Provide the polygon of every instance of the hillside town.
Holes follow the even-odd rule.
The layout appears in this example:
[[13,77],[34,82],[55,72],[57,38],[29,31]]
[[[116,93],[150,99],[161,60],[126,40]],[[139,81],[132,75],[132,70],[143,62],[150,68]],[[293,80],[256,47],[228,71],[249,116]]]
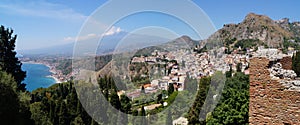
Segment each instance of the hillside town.
[[[249,74],[250,59],[254,57],[265,57],[269,59],[275,63],[270,68],[270,77],[274,79],[279,79],[282,84],[290,89],[296,90],[300,90],[300,82],[294,78],[298,75],[292,70],[286,70],[282,68],[283,66],[278,61],[282,59],[285,63],[287,58],[291,64],[292,55],[296,52],[293,48],[289,48],[287,54],[284,54],[280,49],[266,48],[261,46],[256,49],[247,49],[246,53],[240,53],[241,49],[239,48],[235,50],[230,54],[225,54],[224,52],[226,48],[222,47],[218,49],[199,53],[187,50],[180,50],[169,52],[161,52],[156,50],[152,52],[150,56],[143,56],[133,57],[131,61],[132,64],[137,63],[146,63],[150,65],[162,64],[166,64],[166,69],[170,69],[169,73],[157,79],[151,79],[150,83],[142,85],[145,89],[146,94],[149,93],[154,93],[158,90],[167,90],[170,84],[174,86],[177,91],[181,91],[185,89],[185,79],[188,77],[199,80],[203,77],[207,76],[211,76],[217,71],[221,71],[224,75],[226,71],[234,70],[233,71],[239,70],[245,74]],[[133,98],[131,99],[137,98],[141,94],[140,89],[133,92],[127,93],[123,91],[127,96]],[[181,117],[175,121],[174,119],[174,124],[179,123],[183,124],[187,123],[186,118]],[[154,72],[156,73],[165,71],[161,68],[159,72],[157,67]],[[161,105],[154,106],[152,105],[149,106],[153,108],[146,108],[146,110],[152,109]]]
[[[133,57],[130,63],[133,64],[142,63],[146,63],[150,65],[166,65],[165,69],[163,68],[157,68],[159,67],[154,68],[153,75],[159,73],[166,74],[158,78],[154,78],[148,74],[142,74],[150,78],[150,82],[142,85],[145,89],[145,93],[154,93],[158,90],[167,90],[169,85],[172,83],[176,91],[181,91],[185,89],[185,81],[187,77],[198,80],[206,76],[211,76],[217,71],[221,71],[224,75],[226,71],[234,70],[232,71],[240,70],[246,74],[249,74],[249,70],[247,69],[249,66],[249,60],[250,56],[255,52],[253,51],[249,51],[245,54],[238,53],[238,50],[233,52],[230,54],[225,54],[224,52],[226,48],[222,47],[217,49],[209,51],[199,53],[191,50],[182,49],[175,51],[167,52],[163,52],[156,50],[152,52],[150,56],[143,56]],[[137,89],[136,91],[125,94],[129,97],[134,98],[139,96],[141,90]],[[239,69],[236,68],[239,67]]]

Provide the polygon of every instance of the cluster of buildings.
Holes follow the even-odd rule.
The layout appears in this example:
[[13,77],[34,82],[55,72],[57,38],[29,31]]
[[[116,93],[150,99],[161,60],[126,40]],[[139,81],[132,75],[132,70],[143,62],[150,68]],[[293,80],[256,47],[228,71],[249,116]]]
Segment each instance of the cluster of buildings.
[[[249,67],[249,62],[250,54],[239,54],[238,52],[234,52],[231,54],[224,54],[225,47],[220,48],[206,52],[199,53],[190,51],[192,50],[182,49],[178,50],[169,52],[165,52],[155,51],[150,56],[144,57],[146,56],[134,57],[132,58],[131,63],[146,63],[151,65],[155,65],[159,64],[162,65],[166,65],[166,67],[161,69],[156,68],[154,73],[159,73],[166,72],[165,70],[167,70],[166,74],[159,78],[151,79],[151,82],[143,85],[146,93],[154,93],[158,90],[167,90],[169,85],[172,84],[177,91],[181,91],[185,89],[185,81],[187,77],[194,79],[199,79],[206,76],[211,76],[217,71],[224,73],[230,69],[237,70],[237,66],[239,65],[242,72],[249,74],[247,67]],[[126,94],[131,97],[137,97],[139,89],[134,92]]]

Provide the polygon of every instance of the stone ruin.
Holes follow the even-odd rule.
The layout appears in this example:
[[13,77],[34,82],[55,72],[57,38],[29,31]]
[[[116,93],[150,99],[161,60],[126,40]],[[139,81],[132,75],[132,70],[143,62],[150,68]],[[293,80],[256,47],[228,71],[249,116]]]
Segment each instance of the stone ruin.
[[[249,66],[250,73],[250,83],[249,94],[250,98],[249,103],[249,124],[252,125],[268,124],[285,125],[296,125],[300,123],[300,92],[295,89],[291,89],[300,85],[300,83],[296,80],[276,79],[272,79],[270,74],[271,70],[269,69],[270,63],[270,59],[263,57],[254,57],[250,59],[250,68]],[[285,68],[281,69],[279,64],[275,63],[278,71],[284,69],[289,70]],[[275,71],[280,75],[283,73]],[[291,77],[291,75],[285,77]],[[282,83],[283,80],[286,83]]]
[[275,64],[271,67],[270,72],[271,78],[277,78],[275,77],[282,79],[294,79],[298,76],[297,75],[293,70],[287,70],[282,68],[282,64],[278,62],[278,63]]

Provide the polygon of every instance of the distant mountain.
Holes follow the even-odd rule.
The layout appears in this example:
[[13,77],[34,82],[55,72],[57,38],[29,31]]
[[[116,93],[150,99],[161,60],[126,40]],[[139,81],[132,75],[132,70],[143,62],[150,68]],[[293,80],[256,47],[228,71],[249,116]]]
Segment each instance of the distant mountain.
[[[106,36],[103,37],[97,49],[97,55],[100,55],[109,54],[115,51],[127,51],[128,48],[141,48],[162,43],[169,41],[169,39],[156,36],[145,35],[126,33],[128,32],[120,32],[112,35]],[[77,44],[74,42],[66,44],[54,46],[45,48],[29,50],[18,50],[18,54],[19,53],[23,55],[67,55],[71,56],[73,54],[74,46]],[[89,41],[99,41],[99,38],[93,38],[91,39],[79,42],[84,42],[87,44],[84,44],[83,48],[94,48],[96,47],[92,44],[88,44],[92,42]]]
[[[284,42],[293,42],[293,40],[295,44],[300,44],[300,22],[289,22],[289,18],[284,18],[277,21],[273,20],[267,16],[251,13],[249,13],[241,23],[235,24],[226,24],[220,29],[209,37],[208,39],[199,41],[191,39],[189,36],[183,36],[173,40],[169,40],[169,41],[158,46],[152,46],[141,49],[137,51],[136,55],[145,55],[149,54],[155,50],[168,50],[177,49],[180,45],[184,45],[187,47],[193,47],[196,45],[200,44],[200,49],[206,45],[216,46],[216,44],[222,44],[219,46],[233,47],[239,44],[243,44],[243,42],[247,42],[251,47],[262,45],[269,47],[281,48],[285,47]],[[109,71],[107,66],[103,72]],[[287,44],[290,45],[295,45],[293,44]]]
[[186,35],[184,35],[168,43],[177,42],[183,42],[187,45],[191,47],[193,47],[198,44],[199,44],[199,40],[194,40],[188,36]]
[[[187,36],[183,36],[173,40],[168,39],[157,36],[134,34],[128,33],[123,31],[112,35],[103,37],[103,38],[97,50],[97,55],[110,54],[114,52],[120,53],[133,50],[139,50],[146,47],[159,47],[165,49],[176,49],[184,40],[184,45],[187,46],[193,47],[198,44],[203,45],[208,42],[211,43],[215,41],[221,41],[217,44],[222,44],[227,47],[233,46],[238,42],[250,42],[254,41],[256,45],[264,45],[264,46],[280,48],[287,47],[284,45],[290,45],[290,44],[283,43],[287,41],[294,42],[292,45],[299,44],[300,42],[300,22],[289,22],[289,18],[284,18],[280,20],[276,21],[273,20],[267,16],[250,13],[245,18],[241,23],[235,24],[226,24],[220,29],[209,37],[208,39],[199,41],[193,40]],[[39,49],[31,50],[17,51],[22,55],[32,54],[61,55],[72,55],[75,42],[67,44]],[[99,38],[95,38],[87,40],[81,42],[85,43],[80,45],[81,48],[95,48],[95,45],[90,42],[99,40]],[[210,45],[215,46],[215,43]],[[82,53],[86,54],[84,51]]]
[[25,55],[71,55],[73,51],[74,42],[73,44],[73,42],[71,43],[60,45],[59,45],[43,48],[38,49],[24,50],[20,50],[16,51],[20,54]]
[[[132,56],[149,55],[156,50],[163,51],[172,51],[176,50],[180,48],[187,48],[185,49],[193,48],[194,46],[199,44],[199,40],[194,40],[192,39],[188,36],[185,35],[178,38],[171,40],[166,40],[165,42],[159,43],[154,43],[153,46],[143,47],[135,52],[134,55],[131,55],[129,58]],[[109,63],[97,72],[97,76],[103,77],[104,76],[112,73],[114,62],[113,64],[111,60]],[[123,59],[128,56],[128,53],[123,53],[126,55],[122,57],[124,58]],[[127,60],[129,61],[131,59]]]

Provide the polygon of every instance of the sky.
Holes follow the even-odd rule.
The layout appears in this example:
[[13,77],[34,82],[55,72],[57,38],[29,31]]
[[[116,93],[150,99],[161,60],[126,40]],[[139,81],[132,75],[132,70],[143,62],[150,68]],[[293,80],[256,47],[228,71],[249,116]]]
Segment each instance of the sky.
[[[194,39],[201,39],[191,26],[175,15],[170,15],[157,12],[151,12],[147,11],[139,13],[132,13],[114,22],[110,30],[103,34],[86,34],[86,36],[77,36],[83,26],[87,21],[87,19],[92,19],[90,15],[97,14],[97,11],[101,11],[101,7],[105,6],[110,1],[102,0],[0,0],[0,24],[6,27],[14,30],[14,34],[18,34],[16,50],[26,50],[46,47],[58,45],[67,44],[76,40],[87,39],[91,37],[99,36],[112,35],[121,31],[128,32],[132,32],[147,26],[153,26],[165,28],[176,34],[177,36],[186,35],[190,36]],[[234,23],[238,23],[242,21],[247,14],[251,12],[266,15],[275,20],[287,17],[292,21],[300,21],[299,9],[300,1],[296,0],[290,0],[285,2],[277,0],[268,1],[256,0],[247,1],[233,0],[229,1],[213,0],[191,0],[208,18],[217,30],[218,29],[222,28],[223,24]],[[135,4],[134,0],[130,1],[128,0],[127,4],[121,4],[105,12],[107,19],[112,15],[116,15],[117,12],[121,12],[125,9],[137,7],[140,6]],[[186,12],[183,8],[189,9],[189,7],[183,7],[175,1],[168,4],[155,5],[164,9],[167,6],[173,7],[174,9],[178,8],[177,12],[181,12],[192,18],[200,12],[190,13],[183,13]],[[95,24],[104,25],[111,25],[102,18],[102,19],[93,20]],[[174,37],[174,35],[170,36],[164,35],[164,32],[159,33],[155,33],[167,37]],[[202,20],[197,18],[195,21],[203,22]],[[95,27],[95,30],[102,27]]]

